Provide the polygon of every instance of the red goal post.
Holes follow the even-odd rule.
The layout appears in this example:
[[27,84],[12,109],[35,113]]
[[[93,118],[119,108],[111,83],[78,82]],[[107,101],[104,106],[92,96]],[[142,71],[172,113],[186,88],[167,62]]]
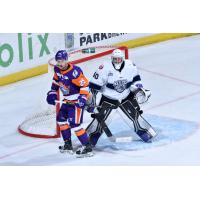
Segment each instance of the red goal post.
[[[34,114],[30,117],[26,118],[18,127],[18,132],[23,135],[36,138],[47,138],[45,139],[54,138],[59,138],[60,136],[60,132],[59,127],[56,123],[56,115],[60,109],[60,105],[59,102],[56,106],[55,112],[49,113],[51,112],[45,111],[38,113]],[[69,62],[72,64],[77,64],[75,65],[93,60],[106,56],[111,55],[114,49],[119,49],[123,51],[124,53],[125,59],[128,59],[129,55],[128,54],[128,48],[125,46],[100,46],[96,47],[91,47],[74,51],[68,53],[69,55]],[[45,125],[45,120],[47,121],[46,126],[50,125],[47,123],[55,123],[55,133],[52,134],[44,133],[41,128],[41,132],[39,126],[44,125]],[[51,68],[55,66],[55,61],[53,57],[52,59],[50,59],[48,63],[50,67]],[[87,50],[88,49],[95,49],[95,53],[91,53],[91,52],[87,53],[83,53],[83,50]],[[60,97],[59,91],[58,93],[58,97]]]

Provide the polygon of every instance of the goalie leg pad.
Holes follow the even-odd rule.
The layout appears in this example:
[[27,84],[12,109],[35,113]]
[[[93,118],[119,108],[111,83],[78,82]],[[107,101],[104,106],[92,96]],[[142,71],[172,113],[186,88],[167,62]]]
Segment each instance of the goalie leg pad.
[[134,107],[133,103],[131,101],[127,100],[126,100],[119,106],[121,109],[132,122],[133,122],[136,134],[145,142],[151,142],[151,139],[157,135],[156,133],[151,126],[140,114],[136,107]]
[[95,146],[98,140],[103,132],[104,131],[109,138],[110,136],[111,138],[112,134],[109,129],[105,123],[106,120],[110,114],[112,110],[112,109],[117,108],[117,105],[118,101],[110,102],[106,101],[107,99],[106,97],[102,97],[100,104],[101,108],[100,108],[98,113],[94,114],[94,118],[92,122],[88,125],[87,129],[86,129],[89,134],[91,144],[94,146]]
[[100,122],[105,122],[105,121],[111,112],[112,110],[112,108],[108,108],[111,106],[109,104],[109,107],[104,107],[106,103],[102,103],[102,106],[100,110],[99,109],[99,113],[96,113],[93,120],[86,129],[89,134],[90,141],[93,146],[95,146],[103,132],[103,129],[106,128],[101,126],[104,125]]

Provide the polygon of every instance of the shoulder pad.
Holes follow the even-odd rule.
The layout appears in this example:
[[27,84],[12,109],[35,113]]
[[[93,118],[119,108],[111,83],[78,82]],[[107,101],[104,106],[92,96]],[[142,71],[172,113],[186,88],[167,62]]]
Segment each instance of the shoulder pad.
[[102,65],[99,65],[98,69],[100,70],[104,68],[104,64],[100,64]]
[[130,60],[128,59],[124,61],[127,63],[125,64],[129,65],[136,66],[136,64]]
[[73,66],[72,73],[73,78],[78,78],[82,72],[83,71],[79,68],[81,67],[75,66]]
[[104,62],[100,64],[97,69],[99,71],[104,71],[108,68],[108,64],[105,62]]

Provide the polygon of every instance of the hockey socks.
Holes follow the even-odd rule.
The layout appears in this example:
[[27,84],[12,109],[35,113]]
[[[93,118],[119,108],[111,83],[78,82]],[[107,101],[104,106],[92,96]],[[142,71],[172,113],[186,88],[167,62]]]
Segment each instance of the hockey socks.
[[89,144],[89,139],[87,134],[85,130],[83,128],[77,131],[75,131],[75,133],[82,145],[85,146]]
[[60,129],[61,133],[62,136],[64,141],[70,140],[71,138],[71,130],[69,125],[67,124],[63,124],[65,125],[60,125]]

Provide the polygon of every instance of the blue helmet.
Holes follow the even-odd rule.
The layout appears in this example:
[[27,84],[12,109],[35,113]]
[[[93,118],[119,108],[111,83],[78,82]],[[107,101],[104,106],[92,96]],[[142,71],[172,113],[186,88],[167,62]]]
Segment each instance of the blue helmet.
[[66,51],[67,50],[60,50],[56,53],[55,58],[56,61],[61,60],[68,60],[68,55]]

